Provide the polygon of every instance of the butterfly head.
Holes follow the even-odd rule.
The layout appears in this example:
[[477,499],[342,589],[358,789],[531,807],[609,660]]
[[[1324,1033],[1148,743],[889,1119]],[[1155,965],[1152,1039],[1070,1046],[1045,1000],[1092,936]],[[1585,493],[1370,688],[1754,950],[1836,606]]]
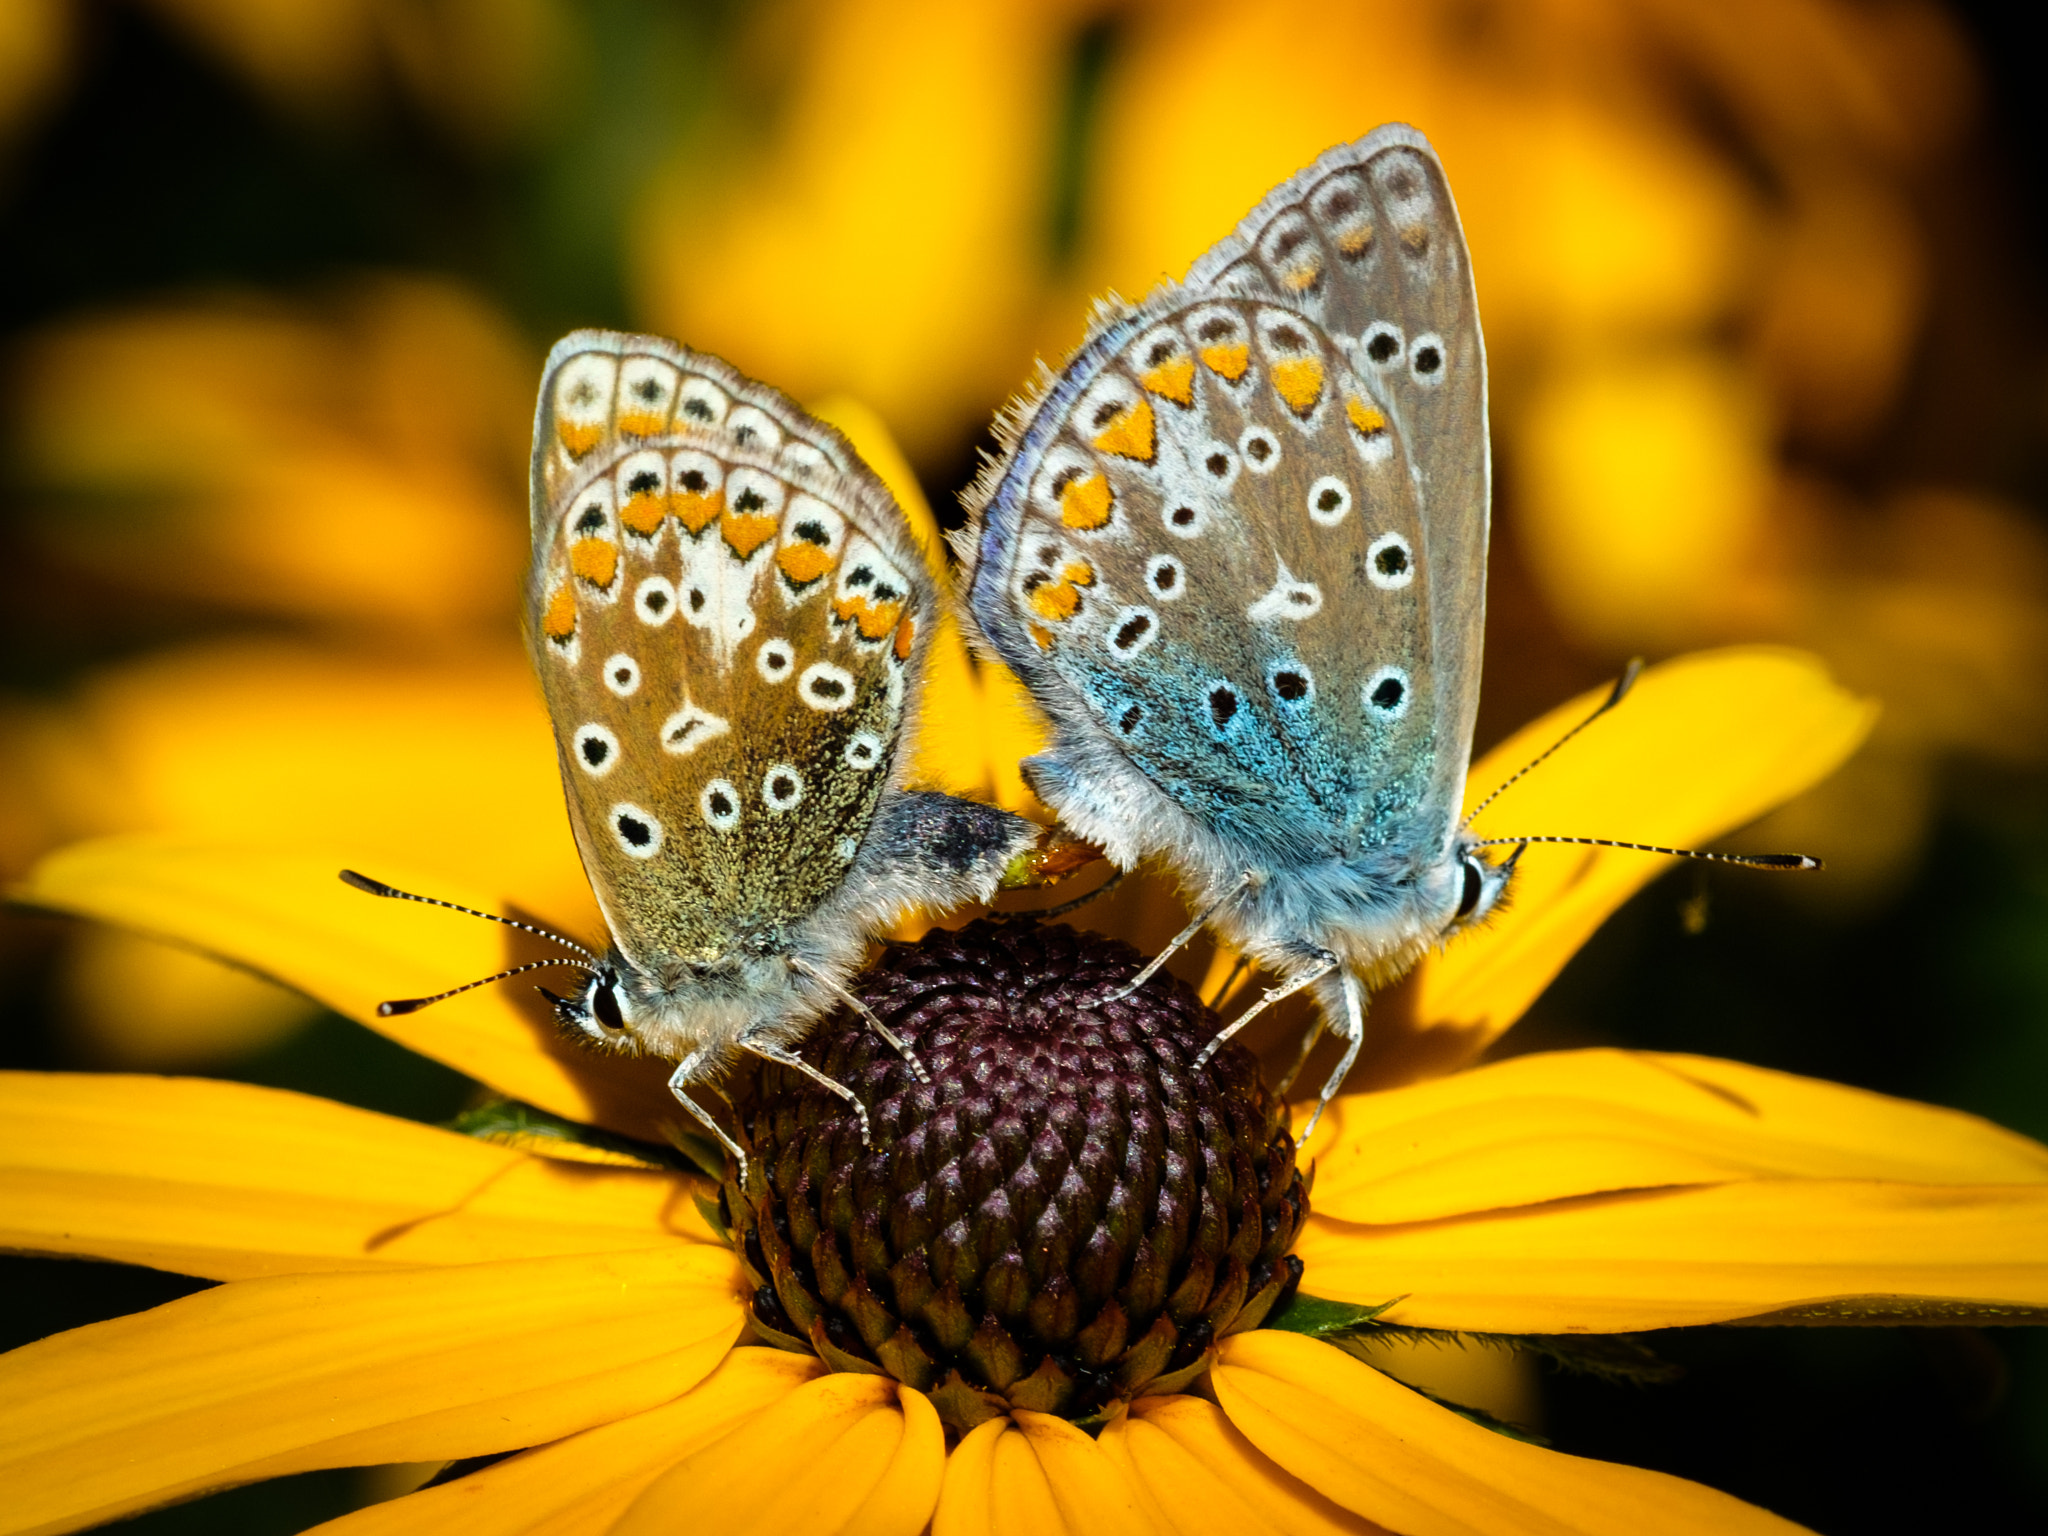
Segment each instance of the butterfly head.
[[591,969],[579,991],[565,997],[544,990],[564,1030],[579,1041],[619,1054],[648,1054],[677,1059],[703,1048],[728,1046],[750,1029],[803,1012],[805,988],[783,955],[748,952],[744,949],[694,960],[672,960],[655,975],[613,948],[601,964]]
[[1455,860],[1449,867],[1455,899],[1441,936],[1448,938],[1466,929],[1480,925],[1506,900],[1520,849],[1496,864],[1480,848],[1466,844],[1461,840],[1455,851]]

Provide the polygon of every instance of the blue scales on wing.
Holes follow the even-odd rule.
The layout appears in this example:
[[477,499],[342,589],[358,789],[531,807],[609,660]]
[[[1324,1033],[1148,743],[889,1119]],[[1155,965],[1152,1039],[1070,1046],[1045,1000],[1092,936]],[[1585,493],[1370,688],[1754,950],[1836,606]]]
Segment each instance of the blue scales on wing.
[[985,632],[1066,731],[1039,776],[1094,769],[1112,746],[1172,801],[1228,843],[1248,843],[1273,863],[1306,864],[1385,843],[1437,852],[1464,767],[1476,689],[1444,684],[1477,669],[1483,597],[1485,451],[1444,453],[1436,429],[1444,412],[1484,415],[1483,369],[1468,269],[1441,170],[1399,134],[1385,133],[1332,152],[1285,184],[1188,274],[1135,309],[1108,313],[1022,426],[1011,456],[984,484],[972,603]]

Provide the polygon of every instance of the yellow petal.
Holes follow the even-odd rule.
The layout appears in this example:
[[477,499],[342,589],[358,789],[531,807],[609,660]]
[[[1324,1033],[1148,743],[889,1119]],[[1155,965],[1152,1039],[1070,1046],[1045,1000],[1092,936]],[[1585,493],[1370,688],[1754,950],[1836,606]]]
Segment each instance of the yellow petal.
[[1648,1531],[1663,1536],[1789,1536],[1803,1528],[1717,1491],[1663,1474],[1563,1454],[1498,1435],[1438,1406],[1340,1351],[1301,1336],[1260,1329],[1226,1340],[1211,1377],[1222,1409],[1253,1446],[1342,1506],[1409,1536],[1639,1536]]
[[37,816],[42,847],[118,833],[174,830],[240,844],[289,841],[367,870],[386,860],[429,868],[572,922],[593,911],[567,824],[553,743],[532,668],[507,620],[502,642],[447,658],[365,656],[266,639],[189,646],[97,672],[68,701],[35,714],[9,743],[20,766],[24,813]]
[[295,1276],[234,1282],[145,1312],[59,1334],[0,1358],[0,1485],[9,1489],[0,1532],[72,1530],[213,1487],[315,1468],[470,1456],[532,1445],[643,1410],[691,1388],[722,1358],[740,1322],[739,1278],[729,1252],[673,1245],[653,1251],[513,1261],[383,1273]]
[[1335,1505],[1257,1450],[1213,1403],[1191,1396],[1141,1399],[1100,1435],[1098,1443],[1146,1498],[1155,1525],[1183,1536],[1279,1536],[1283,1533],[1320,1536],[1370,1536],[1381,1528]]
[[1914,1308],[1969,1314],[2048,1307],[2048,1187],[2037,1185],[1944,1186],[1808,1180],[1761,1180],[1697,1188],[1592,1196],[1503,1212],[1378,1228],[1313,1215],[1294,1251],[1307,1264],[1306,1291],[1364,1302],[1403,1298],[1383,1315],[1388,1322],[1446,1329],[1521,1333],[1608,1332],[1721,1322],[1804,1307],[1883,1316]]
[[[342,884],[330,859],[285,851],[261,851],[208,839],[164,834],[104,839],[63,849],[38,864],[16,896],[21,900],[173,939],[247,965],[515,1098],[568,1118],[659,1140],[658,1124],[677,1117],[661,1062],[596,1056],[567,1042],[527,978],[470,992],[417,1013],[378,1018],[379,1000],[429,995],[527,959],[560,952],[496,924],[422,905],[373,897]],[[487,911],[500,909],[489,892],[453,887],[436,877],[382,865],[368,872],[393,883]]]
[[[1646,670],[1626,701],[1491,806],[1475,829],[1481,836],[1582,835],[1698,849],[1825,778],[1858,746],[1874,721],[1876,707],[1833,684],[1819,660],[1792,650],[1749,646],[1683,657]],[[1423,1053],[1441,1067],[1470,1058],[1514,1022],[1612,910],[1663,869],[1667,860],[1621,850],[1531,845],[1517,869],[1512,906],[1478,933],[1461,936],[1422,964],[1414,997],[1415,1023],[1430,1036]],[[1585,694],[1524,728],[1474,766],[1468,779],[1467,807],[1485,796],[1591,712],[1605,690]],[[1756,874],[1747,878],[1828,878]]]
[[66,946],[59,982],[68,1029],[79,1050],[96,1065],[134,1070],[202,1071],[276,1047],[319,1014],[316,1004],[240,968],[226,966],[192,950],[116,929],[95,926],[74,934]]
[[706,1380],[676,1400],[522,1454],[446,1484],[361,1510],[315,1528],[320,1536],[526,1536],[604,1536],[649,1483],[682,1459],[720,1440],[825,1371],[816,1358],[763,1348],[733,1349]]
[[1071,1423],[1048,1415],[1018,1411],[1009,1419],[988,1420],[962,1439],[947,1462],[944,1485],[932,1521],[932,1536],[1122,1536],[1156,1530],[1146,1501],[1124,1463]]
[[1353,1222],[1409,1222],[1603,1191],[1766,1177],[1852,1178],[1952,1184],[2048,1181],[2048,1148],[1972,1115],[1713,1058],[1602,1050],[1530,1054],[1407,1087],[1342,1097],[1331,1106],[1329,1138],[1317,1140],[1316,1211]]
[[92,1074],[0,1073],[0,1247],[97,1257],[218,1279],[650,1248],[667,1239],[714,1241],[683,1179],[667,1174],[563,1162],[300,1094],[227,1082]]
[[835,1374],[801,1385],[727,1437],[682,1459],[649,1487],[612,1529],[612,1536],[667,1536],[689,1530],[776,1535],[797,1530],[809,1536],[914,1536],[931,1519],[946,1461],[943,1429],[927,1397],[880,1375]]

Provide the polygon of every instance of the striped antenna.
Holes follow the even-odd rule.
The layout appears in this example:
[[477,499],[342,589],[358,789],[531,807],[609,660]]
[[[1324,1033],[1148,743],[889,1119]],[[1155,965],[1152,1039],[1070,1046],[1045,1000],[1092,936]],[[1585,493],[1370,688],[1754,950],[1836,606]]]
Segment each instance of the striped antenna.
[[[1457,830],[1462,832],[1489,806],[1511,787],[1545,761],[1564,745],[1621,702],[1632,688],[1644,665],[1640,657],[1630,660],[1607,698],[1589,715],[1485,797],[1459,824]],[[1518,839],[1503,839],[1502,841],[1523,841]]]
[[[593,967],[601,963],[599,957],[586,947],[550,930],[439,899],[404,891],[352,870],[342,869],[338,877],[351,887],[377,897],[406,900],[451,910],[523,931],[549,940],[583,957]],[[568,962],[536,962],[542,964]],[[422,1003],[438,999],[424,999]],[[503,974],[518,974],[514,971]]]
[[385,1001],[378,1004],[377,1013],[382,1018],[412,1013],[443,1000],[486,985],[538,969],[557,966],[572,967],[587,974],[594,974],[590,967],[577,960],[561,958],[528,962],[429,997]]
[[1815,857],[1796,854],[1736,854],[1682,849],[1610,839],[1575,836],[1531,836],[1527,837],[1502,837],[1477,840],[1467,846],[1475,847],[1517,845],[1517,849],[1532,844],[1558,844],[1603,847],[1765,870],[1816,871],[1824,868],[1823,862]]

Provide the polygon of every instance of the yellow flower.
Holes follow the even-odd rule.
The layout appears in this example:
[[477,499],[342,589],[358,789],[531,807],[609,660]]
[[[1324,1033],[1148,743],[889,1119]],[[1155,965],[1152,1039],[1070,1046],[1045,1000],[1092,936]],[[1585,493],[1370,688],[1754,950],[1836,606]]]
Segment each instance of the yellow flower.
[[[1491,1434],[1313,1334],[1268,1325],[1221,1341],[1199,1394],[1141,1398],[1091,1434],[1065,1420],[1019,1410],[948,1443],[930,1399],[893,1381],[742,1343],[743,1282],[689,1175],[531,1133],[489,1142],[273,1090],[195,1080],[17,1074],[0,1079],[0,1244],[153,1265],[227,1282],[154,1311],[60,1334],[0,1359],[0,1478],[11,1490],[0,1531],[65,1531],[214,1487],[321,1466],[522,1454],[324,1527],[346,1533],[732,1530],[1267,1529],[1450,1531],[1782,1531],[1787,1522],[1700,1486]],[[1315,1210],[1297,1246],[1311,1295],[1376,1306],[1390,1325],[1491,1333],[1597,1333],[1734,1320],[2037,1318],[2048,1305],[2048,1150],[1970,1116],[1710,1059],[1590,1050],[1536,1055],[1338,1101],[1316,1144]],[[325,854],[145,833],[83,845],[44,860],[23,894],[35,903],[135,926],[257,967],[541,1110],[653,1142],[670,1118],[659,1065],[572,1054],[514,988],[468,994],[422,1015],[376,1018],[376,999],[427,991],[500,962],[506,930],[349,891]],[[1629,703],[1506,799],[1518,829],[1644,830],[1686,841],[1708,837],[1829,770],[1869,727],[1869,711],[1795,654],[1753,651],[1690,659],[1648,672]],[[1528,896],[1494,926],[1429,963],[1408,1035],[1437,1064],[1466,1054],[1504,1027],[1647,868],[1586,850],[1530,850]],[[415,870],[377,869],[447,895],[552,916],[547,892],[439,882],[424,855]],[[506,846],[561,838],[557,806],[491,829]],[[1474,784],[1497,783],[1524,754],[1519,738],[1477,766]],[[1613,796],[1656,773],[1640,807]]]

